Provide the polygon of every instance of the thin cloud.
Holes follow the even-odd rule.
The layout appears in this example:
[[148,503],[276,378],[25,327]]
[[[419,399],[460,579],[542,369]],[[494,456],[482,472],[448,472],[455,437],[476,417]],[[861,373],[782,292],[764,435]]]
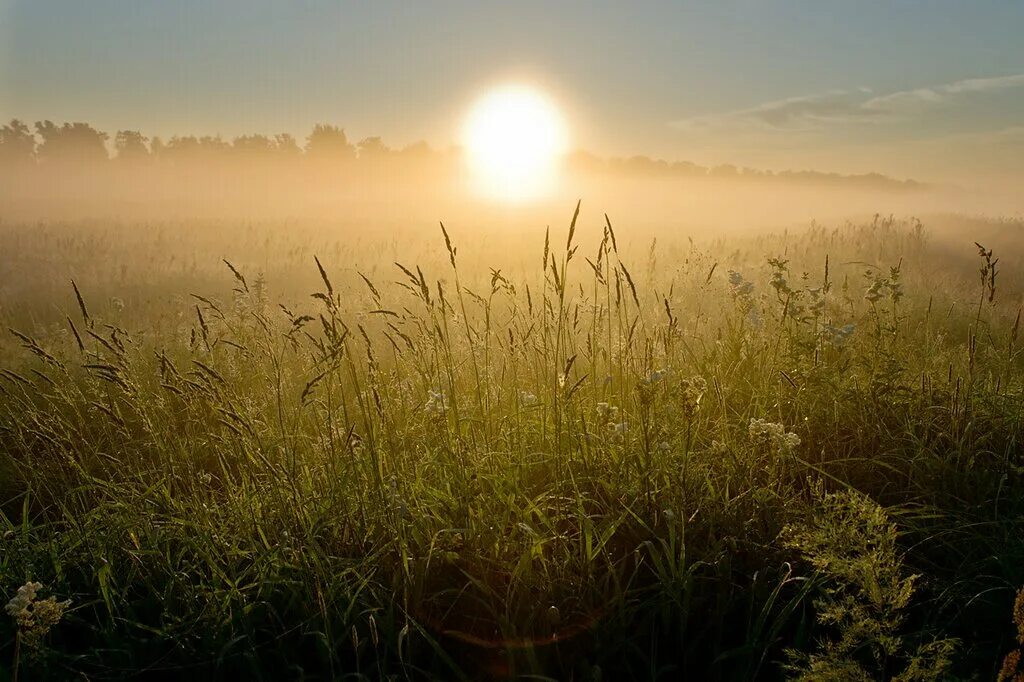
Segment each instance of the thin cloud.
[[954,97],[978,93],[991,93],[1020,87],[1024,87],[1024,74],[996,77],[966,79],[929,88],[922,88],[894,93],[869,100],[864,103],[864,108],[896,112],[909,105],[932,105],[947,101]]
[[753,128],[782,131],[803,131],[818,130],[837,124],[868,124],[900,118],[955,99],[1024,87],[1024,74],[995,77],[966,79],[931,87],[901,91],[879,96],[871,96],[871,91],[865,87],[855,90],[835,90],[763,103],[753,107],[719,114],[693,117],[673,122],[673,127],[690,131]]

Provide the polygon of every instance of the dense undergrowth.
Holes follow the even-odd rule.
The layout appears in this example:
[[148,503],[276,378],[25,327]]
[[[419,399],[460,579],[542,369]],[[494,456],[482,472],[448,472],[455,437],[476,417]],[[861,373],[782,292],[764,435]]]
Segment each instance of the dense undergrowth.
[[228,678],[467,679],[531,676],[576,680],[693,679],[992,679],[1017,641],[1010,613],[1024,574],[1021,414],[1024,386],[1019,334],[1020,276],[965,237],[960,261],[933,243],[920,223],[889,220],[701,246],[679,242],[622,257],[610,222],[583,251],[574,226],[535,245],[535,268],[514,275],[462,260],[446,231],[437,238],[449,261],[426,271],[409,261],[368,274],[319,259],[319,290],[297,305],[277,305],[271,281],[228,263],[231,296],[194,295],[176,326],[118,322],[119,305],[96,306],[87,287],[75,288],[60,327],[15,329],[0,383],[0,592],[9,600],[26,582],[38,583],[38,618],[20,601],[0,621],[0,671],[33,678],[212,675]]

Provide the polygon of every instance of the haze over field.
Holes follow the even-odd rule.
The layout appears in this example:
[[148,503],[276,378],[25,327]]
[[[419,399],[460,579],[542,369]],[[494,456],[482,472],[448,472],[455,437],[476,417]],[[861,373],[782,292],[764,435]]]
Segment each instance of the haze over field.
[[[660,205],[672,212],[743,219],[771,215],[781,223],[843,214],[963,212],[1003,215],[1024,211],[1018,189],[1024,181],[1024,61],[1016,28],[1024,22],[1024,9],[1014,3],[903,2],[827,3],[811,14],[795,3],[646,3],[639,7],[567,2],[551,7],[444,2],[417,8],[385,3],[372,8],[316,1],[296,11],[265,2],[155,3],[7,2],[0,4],[0,120],[20,119],[39,145],[38,163],[50,167],[40,176],[8,168],[0,195],[7,217],[188,214],[312,216],[372,216],[383,210],[423,219],[478,211],[500,195],[518,204],[561,206],[575,197],[598,201],[610,210]],[[560,119],[559,170],[531,192],[481,191],[465,136],[472,105],[509,83],[539,94]],[[0,158],[25,156],[24,137],[9,126],[0,137]],[[98,171],[99,143],[130,167],[125,173]],[[81,174],[56,165],[78,153],[91,161]],[[309,137],[317,124],[335,125],[344,138]],[[64,121],[86,123],[107,136],[97,141],[86,128],[62,131]],[[320,160],[313,171],[298,160],[306,149]],[[848,182],[836,181],[835,175],[886,175]],[[160,169],[138,170],[152,160]]]

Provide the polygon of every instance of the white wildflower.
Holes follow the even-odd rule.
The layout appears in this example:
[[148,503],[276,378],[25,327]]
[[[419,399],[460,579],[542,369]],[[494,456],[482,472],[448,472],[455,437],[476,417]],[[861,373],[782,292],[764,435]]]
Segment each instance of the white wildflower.
[[599,402],[596,406],[596,410],[599,418],[604,421],[614,420],[618,414],[618,407],[611,405],[606,402]]
[[801,442],[798,436],[794,433],[787,433],[784,426],[779,423],[769,422],[763,419],[751,418],[748,427],[748,434],[752,441],[766,443],[775,450],[785,453],[791,453]]
[[15,619],[21,634],[23,643],[30,648],[36,648],[52,626],[58,623],[71,603],[70,599],[59,602],[52,596],[44,600],[36,600],[37,594],[43,586],[39,583],[30,581],[19,588],[16,594],[8,603],[5,608],[6,612]]
[[442,392],[430,390],[429,393],[427,402],[424,409],[427,414],[433,416],[443,416],[447,407],[445,396]]
[[37,592],[43,587],[41,583],[29,581],[18,589],[16,595],[9,601],[5,608],[6,612],[13,617],[18,618],[29,609],[35,599]]

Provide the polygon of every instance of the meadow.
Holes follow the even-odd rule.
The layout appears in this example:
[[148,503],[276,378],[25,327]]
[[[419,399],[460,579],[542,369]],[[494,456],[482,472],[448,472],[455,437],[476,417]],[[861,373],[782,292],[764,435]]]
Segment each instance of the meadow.
[[0,268],[0,489],[0,678],[454,679],[768,679],[853,680],[1016,679],[1024,622],[1024,454],[1022,450],[1024,254],[1020,220],[884,217],[751,233],[636,229],[585,204],[560,225],[494,230],[462,224],[365,230],[336,225],[238,221],[3,223]]

